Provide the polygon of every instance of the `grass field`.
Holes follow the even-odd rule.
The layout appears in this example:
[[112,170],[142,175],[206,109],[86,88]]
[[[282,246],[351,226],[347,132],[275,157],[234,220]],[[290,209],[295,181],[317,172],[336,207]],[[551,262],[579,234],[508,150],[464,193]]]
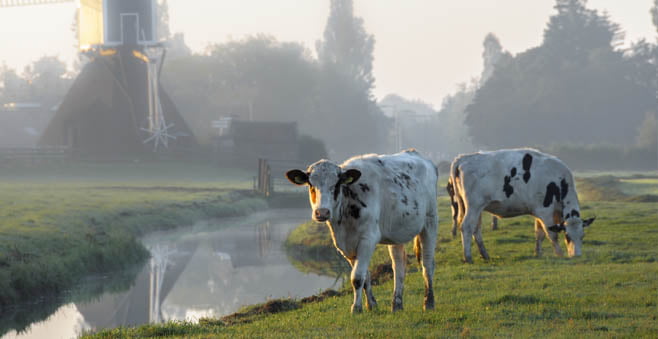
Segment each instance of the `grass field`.
[[85,275],[119,269],[145,258],[149,255],[136,237],[151,230],[170,228],[188,224],[202,218],[241,215],[257,209],[266,208],[266,202],[243,191],[251,187],[251,175],[248,171],[222,170],[210,165],[173,163],[138,163],[104,164],[77,163],[53,165],[29,168],[0,168],[0,313],[12,303],[30,301],[45,295],[55,294],[69,287]]
[[[335,337],[527,337],[594,338],[604,337],[655,338],[658,331],[658,249],[658,203],[619,201],[612,199],[585,200],[581,202],[583,217],[597,216],[596,222],[586,230],[582,258],[556,258],[548,241],[544,241],[544,257],[534,257],[534,232],[531,218],[525,217],[501,220],[498,232],[485,228],[484,239],[492,259],[488,263],[476,257],[473,265],[461,263],[461,242],[450,236],[450,213],[446,196],[439,200],[440,222],[439,242],[436,254],[437,267],[435,278],[436,310],[428,312],[422,312],[423,285],[417,262],[410,259],[405,285],[405,311],[391,314],[392,281],[388,281],[374,288],[380,307],[375,311],[353,316],[349,313],[352,296],[350,290],[317,302],[305,303],[299,300],[270,301],[265,305],[246,309],[243,316],[218,319],[204,319],[197,324],[181,322],[108,330],[92,335],[98,338],[111,337]],[[654,179],[630,179],[621,181],[624,194],[658,194],[658,186]],[[371,267],[390,261],[385,247],[379,245]],[[328,234],[318,235],[321,228],[313,227],[314,237],[323,236],[329,244]],[[304,241],[301,235],[296,242]]]

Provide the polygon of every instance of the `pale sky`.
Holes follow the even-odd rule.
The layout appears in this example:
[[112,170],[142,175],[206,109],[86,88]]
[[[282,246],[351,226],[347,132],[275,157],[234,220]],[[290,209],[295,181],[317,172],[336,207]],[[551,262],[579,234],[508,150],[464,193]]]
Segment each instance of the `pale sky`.
[[[392,92],[408,98],[420,99],[439,107],[444,96],[455,91],[457,85],[479,75],[482,68],[482,41],[488,32],[496,33],[505,49],[515,54],[540,44],[548,18],[554,13],[553,0],[355,0],[355,14],[363,18],[368,32],[376,36],[374,71],[376,81],[375,96],[379,99]],[[329,6],[329,0],[169,0],[171,31],[185,33],[186,41],[193,51],[200,52],[210,43],[218,43],[266,32],[281,41],[298,41],[314,52],[316,40],[322,37]],[[0,61],[21,71],[25,65],[44,55],[58,55],[70,64],[75,52],[73,34],[71,28],[75,4],[66,4],[11,8],[0,8]],[[649,13],[653,0],[588,0],[588,7],[602,11],[607,11],[613,21],[620,24],[626,33],[626,43],[644,38],[655,42],[656,33]]]

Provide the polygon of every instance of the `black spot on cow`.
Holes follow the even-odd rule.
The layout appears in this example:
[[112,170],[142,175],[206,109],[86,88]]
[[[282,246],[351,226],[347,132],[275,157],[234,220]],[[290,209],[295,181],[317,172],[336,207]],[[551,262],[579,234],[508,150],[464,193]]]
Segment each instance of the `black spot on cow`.
[[402,200],[401,198],[401,202],[405,205],[409,204],[408,203],[408,199],[406,195],[403,195]]
[[366,192],[370,191],[370,189],[368,185],[364,183],[359,183],[359,187],[361,188],[362,192],[366,193]]
[[514,177],[516,175],[517,171],[516,167],[514,167],[511,169],[510,176],[510,177]]
[[415,200],[413,202],[414,208],[413,206],[414,210],[416,210],[417,211],[419,206],[418,202],[419,201]]
[[360,215],[360,208],[357,206],[352,204],[348,206],[348,212],[351,217],[355,219],[359,219]]
[[552,182],[547,185],[546,192],[543,204],[544,207],[548,207],[552,204],[554,199],[558,201],[558,202],[561,200],[560,191],[559,187],[554,183],[556,182]]
[[368,206],[359,198],[359,197],[356,192],[352,191],[348,186],[342,186],[342,190],[344,197],[345,197],[354,201],[358,202],[364,208]]
[[530,170],[533,158],[529,153],[526,153],[523,158],[522,160],[522,164],[524,172],[523,179],[526,184],[529,181],[531,177]]
[[528,153],[526,153],[523,158],[522,161],[522,163],[524,171],[529,171],[532,163],[533,157]]
[[394,183],[398,185],[401,188],[399,189],[403,189],[404,187],[401,181],[397,179],[399,178],[395,177],[393,179]]
[[455,167],[454,174],[455,177],[459,177],[460,173],[460,172],[458,167]]
[[402,215],[406,216],[410,216],[410,213],[408,212],[404,212],[404,214]]
[[399,181],[404,181],[405,187],[409,189],[412,184],[412,181],[410,176],[404,173],[401,173],[399,176],[401,180]]
[[564,199],[566,196],[568,192],[569,188],[569,186],[565,179],[563,178],[560,183],[561,198]]
[[339,194],[341,190],[340,179],[336,184],[334,188],[333,197],[334,197],[334,201],[337,200]]
[[355,278],[353,279],[352,280],[352,285],[354,289],[359,289],[363,287],[364,282],[365,281],[359,278]]
[[507,198],[508,198],[513,194],[514,190],[512,186],[510,184],[511,180],[510,176],[505,176],[504,181],[503,191],[504,191]]
[[564,217],[565,220],[569,218],[570,218],[571,214],[570,216],[570,213],[567,213]]
[[567,242],[567,243],[571,243],[571,239],[568,234],[565,234],[565,238]]
[[407,164],[408,167],[411,171],[413,168],[413,166],[411,164]]
[[382,160],[378,159],[377,158],[377,162],[380,166],[384,167],[384,164]]
[[580,215],[580,214],[578,210],[573,209],[571,212],[571,216],[574,217],[578,217],[579,219]]

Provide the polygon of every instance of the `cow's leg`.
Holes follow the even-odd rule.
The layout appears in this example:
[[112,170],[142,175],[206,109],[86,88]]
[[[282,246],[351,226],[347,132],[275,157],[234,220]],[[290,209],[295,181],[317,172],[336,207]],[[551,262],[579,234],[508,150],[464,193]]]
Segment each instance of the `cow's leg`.
[[[368,270],[367,273],[366,279],[364,283],[364,287],[366,299],[366,309],[371,310],[377,307],[377,303],[373,293],[372,291],[371,276],[370,272]],[[356,259],[352,259],[346,258],[346,259],[350,265],[350,266],[353,270],[356,262]]]
[[368,310],[372,310],[372,309],[377,307],[377,303],[372,290],[371,280],[371,276],[369,271],[368,270],[366,280],[364,286],[366,298],[366,307]]
[[357,253],[357,257],[354,263],[351,274],[351,281],[354,293],[354,298],[351,310],[352,313],[358,313],[362,312],[362,291],[368,277],[368,267],[377,242],[369,239],[361,239],[358,246]]
[[435,262],[434,260],[438,229],[438,221],[436,215],[428,216],[428,217],[424,228],[419,235],[421,244],[422,254],[422,268],[425,285],[425,298],[423,308],[425,310],[429,310],[434,309],[433,279]]
[[461,225],[462,241],[463,249],[463,258],[464,262],[469,263],[473,263],[471,252],[471,239],[477,226],[482,210],[481,208],[476,208],[470,205],[466,207],[466,212],[463,221]]
[[491,225],[492,230],[498,230],[498,217],[494,216],[492,216],[492,220]]
[[402,244],[397,244],[395,245],[389,245],[388,247],[390,256],[392,260],[392,266],[394,274],[394,293],[392,303],[392,311],[403,310],[403,293],[404,281],[406,266],[406,259],[404,245]]
[[539,219],[535,219],[535,236],[536,240],[535,249],[535,255],[539,258],[542,254],[542,243],[545,237],[546,233],[543,228],[541,221]]
[[558,239],[558,233],[550,231],[547,227],[553,225],[553,213],[551,212],[540,214],[539,218],[541,222],[543,230],[548,237],[552,244],[554,251],[557,256],[562,257],[564,254],[559,244]]
[[489,260],[489,256],[484,245],[482,236],[481,215],[480,213],[473,237],[478,247],[478,249],[483,259],[488,260]]
[[452,197],[451,200],[452,221],[452,225],[451,232],[453,237],[457,236],[456,235],[456,232],[459,221],[459,205],[457,201],[457,197]]
[[462,196],[457,195],[456,197],[458,214],[457,219],[457,224],[460,228],[462,224],[465,216],[465,205],[464,200],[460,197]]

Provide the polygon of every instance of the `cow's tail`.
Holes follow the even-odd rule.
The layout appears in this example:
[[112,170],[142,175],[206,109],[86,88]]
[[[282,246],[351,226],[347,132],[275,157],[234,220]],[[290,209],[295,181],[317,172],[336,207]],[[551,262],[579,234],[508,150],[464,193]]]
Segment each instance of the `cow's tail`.
[[416,236],[415,239],[413,248],[415,253],[415,255],[419,264],[421,264],[421,248],[422,248],[420,240],[420,236]]

